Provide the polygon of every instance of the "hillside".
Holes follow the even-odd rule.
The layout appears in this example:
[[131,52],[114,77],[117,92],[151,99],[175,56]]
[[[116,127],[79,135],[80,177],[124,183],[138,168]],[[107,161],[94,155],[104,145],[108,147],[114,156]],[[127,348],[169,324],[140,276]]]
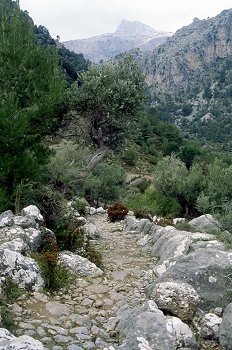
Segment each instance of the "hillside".
[[232,66],[231,62],[232,48],[232,9],[223,11],[215,17],[202,20],[195,18],[191,24],[180,29],[162,45],[150,52],[144,53],[137,51],[137,57],[147,74],[147,81],[151,98],[151,103],[158,109],[161,120],[171,122],[177,125],[189,135],[194,138],[200,139],[202,143],[217,143],[223,145],[223,149],[230,150],[231,130],[231,116]]
[[135,47],[139,48],[143,51],[148,51],[153,49],[166,41],[172,34],[170,33],[156,31],[149,26],[137,21],[130,22],[125,20],[123,20],[115,32],[101,35],[86,39],[80,39],[67,41],[63,43],[66,48],[77,53],[83,53],[84,58],[96,63],[107,59],[129,50]]
[[209,69],[221,59],[225,58],[232,54],[232,41],[231,43],[232,28],[231,24],[232,20],[232,9],[223,11],[218,16],[204,20],[200,20],[195,18],[191,24],[180,29],[160,47],[145,55],[146,59],[145,67],[148,74],[148,83],[152,92],[159,93],[165,93],[176,94],[182,91],[187,92],[194,84],[205,81],[209,75]]

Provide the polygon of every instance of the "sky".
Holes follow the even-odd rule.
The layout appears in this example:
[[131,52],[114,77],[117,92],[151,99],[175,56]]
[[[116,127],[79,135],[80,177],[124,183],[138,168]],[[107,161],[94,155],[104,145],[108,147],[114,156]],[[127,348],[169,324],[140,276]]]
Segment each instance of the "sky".
[[19,0],[20,8],[28,11],[33,20],[36,25],[43,25],[48,29],[53,39],[58,35],[62,42],[75,39],[83,39],[107,33],[113,33],[120,24],[122,20],[135,21],[139,21],[150,26],[156,30],[175,33],[176,30],[191,23],[194,18],[205,19],[215,16],[224,10],[232,8],[232,0]]

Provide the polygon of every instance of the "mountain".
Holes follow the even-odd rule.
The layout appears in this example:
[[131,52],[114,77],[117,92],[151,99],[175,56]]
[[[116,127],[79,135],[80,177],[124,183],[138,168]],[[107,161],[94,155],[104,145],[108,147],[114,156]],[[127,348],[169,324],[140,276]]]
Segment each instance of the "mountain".
[[173,34],[171,33],[156,31],[149,26],[137,21],[128,22],[130,21],[123,20],[115,32],[101,35],[86,39],[80,39],[63,42],[64,46],[71,51],[78,53],[82,52],[85,58],[93,62],[98,63],[102,60],[108,59],[133,48],[139,48],[143,51],[147,51],[151,50],[163,43]]
[[150,95],[150,103],[157,108],[161,120],[174,123],[191,138],[199,140],[203,145],[211,143],[212,147],[232,151],[232,145],[232,23],[232,9],[223,11],[215,17],[202,20],[195,18],[191,24],[180,29],[162,45],[149,52],[144,53],[139,50],[134,50],[135,56],[146,72]]
[[210,69],[222,59],[227,57],[232,54],[232,9],[225,10],[215,17],[202,20],[195,18],[191,24],[180,29],[162,45],[146,55],[144,55],[144,65],[148,75],[148,81],[151,91],[158,93],[164,93],[177,94],[181,91],[186,92],[196,83],[203,82],[208,78]]

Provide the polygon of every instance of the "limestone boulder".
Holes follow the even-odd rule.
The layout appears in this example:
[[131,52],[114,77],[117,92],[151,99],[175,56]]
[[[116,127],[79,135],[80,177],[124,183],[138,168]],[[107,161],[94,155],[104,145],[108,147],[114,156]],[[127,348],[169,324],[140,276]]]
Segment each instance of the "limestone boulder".
[[119,337],[120,345],[117,349],[127,350],[156,349],[163,350],[190,349],[195,350],[197,349],[195,337],[189,327],[176,317],[165,317],[162,311],[158,309],[158,308],[154,301],[149,300],[140,306],[128,311],[120,316],[120,320],[116,326],[116,330],[119,331]]
[[100,232],[98,228],[94,222],[95,221],[89,220],[83,227],[85,231],[86,236],[93,240],[96,239],[100,238]]
[[42,232],[39,228],[30,227],[26,228],[19,226],[14,225],[10,227],[6,226],[7,227],[0,228],[0,244],[2,244],[17,239],[23,240],[28,246],[28,249],[33,251],[37,251],[40,246],[43,233]]
[[174,265],[180,258],[185,257],[195,244],[195,242],[202,241],[205,243],[215,239],[215,236],[204,233],[193,233],[185,231],[181,231],[176,229],[172,226],[168,226],[164,227],[155,227],[155,230],[151,234],[151,236],[148,242],[151,246],[151,257],[158,257],[159,261],[158,265],[155,268],[155,273],[159,276],[166,272],[169,267]]
[[37,340],[36,340],[31,337],[27,335],[23,335],[19,337],[16,337],[7,330],[3,328],[0,328],[0,350],[44,350],[44,348],[41,342]]
[[164,270],[162,274],[151,284],[147,288],[148,298],[153,292],[155,286],[161,283],[169,281],[170,282],[180,281],[184,283],[188,283],[190,285],[196,290],[202,301],[201,308],[206,311],[216,307],[224,307],[228,305],[228,301],[227,294],[230,290],[230,286],[231,282],[228,277],[228,270],[231,266],[232,262],[232,251],[218,250],[220,249],[213,247],[208,241],[208,246],[197,249],[191,253],[186,255],[180,256],[173,265]]
[[220,344],[223,350],[232,350],[232,303],[230,303],[226,308],[223,314],[222,321],[219,331],[219,338]]
[[199,217],[192,219],[194,220],[189,221],[189,225],[190,225],[192,229],[199,231],[205,232],[213,230],[219,230],[220,228],[220,223],[210,214],[206,214]]
[[5,226],[12,226],[13,224],[13,219],[14,215],[12,211],[11,210],[7,210],[9,211],[6,211],[1,214],[0,215],[0,228],[4,227]]
[[87,259],[71,252],[67,251],[64,251],[60,253],[60,255],[61,263],[67,267],[70,271],[78,275],[87,276],[89,275],[94,276],[101,276],[104,272],[94,264]]
[[36,221],[39,225],[42,225],[44,221],[44,219],[40,212],[41,211],[37,208],[38,207],[34,205],[30,205],[22,209],[21,214],[21,216],[25,216]]
[[40,269],[37,263],[32,258],[24,256],[21,254],[7,249],[3,250],[0,250],[0,269],[2,277],[9,277],[17,284],[19,288],[28,290],[32,290],[36,291],[43,287],[44,282],[40,272]]
[[200,302],[200,298],[195,289],[186,283],[180,282],[174,281],[176,282],[164,282],[156,284],[155,287],[150,295],[150,298],[155,301],[160,310],[173,314],[183,321],[191,320]]

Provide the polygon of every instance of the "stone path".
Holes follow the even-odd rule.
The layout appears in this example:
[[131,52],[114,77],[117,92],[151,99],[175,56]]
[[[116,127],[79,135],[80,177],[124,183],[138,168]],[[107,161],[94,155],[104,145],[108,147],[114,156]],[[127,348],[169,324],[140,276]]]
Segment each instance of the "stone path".
[[24,296],[13,306],[19,323],[18,335],[26,334],[40,340],[48,350],[63,350],[98,349],[113,350],[117,340],[117,335],[115,328],[117,321],[116,312],[120,309],[128,308],[143,303],[145,297],[144,288],[153,278],[152,267],[155,263],[149,257],[141,253],[137,241],[142,237],[123,233],[122,222],[108,223],[106,213],[91,218],[100,230],[101,236],[95,243],[97,250],[101,251],[103,257],[104,273],[103,277],[89,277],[77,278],[75,284],[71,285],[69,290],[56,295],[51,300],[44,294],[35,293],[29,298]]

